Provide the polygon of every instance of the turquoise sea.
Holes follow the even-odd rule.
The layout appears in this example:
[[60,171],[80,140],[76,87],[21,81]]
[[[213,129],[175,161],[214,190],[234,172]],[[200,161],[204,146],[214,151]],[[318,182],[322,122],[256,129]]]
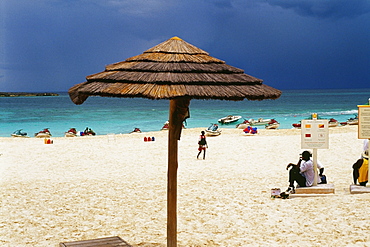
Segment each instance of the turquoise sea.
[[[60,93],[60,96],[40,97],[0,97],[0,137],[9,137],[16,129],[22,129],[32,138],[36,132],[48,127],[54,137],[64,136],[64,132],[73,127],[82,132],[87,127],[92,128],[99,136],[111,133],[129,133],[136,127],[140,128],[143,132],[160,130],[164,123],[168,118],[169,100],[152,100],[137,98],[131,99],[121,98],[89,97],[85,103],[78,106],[72,103],[67,93]],[[320,118],[335,118],[341,123],[357,114],[357,105],[367,104],[370,97],[370,89],[338,89],[336,90],[284,90],[282,96],[276,100],[252,101],[192,100],[190,106],[190,116],[185,126],[189,128],[202,127],[207,127],[212,123],[216,123],[219,118],[229,115],[239,115],[246,119],[274,118],[281,124],[279,129],[287,129],[292,128],[292,124],[309,117],[313,113],[318,113]],[[234,124],[219,126],[223,128],[235,128],[236,124],[242,122],[242,120]]]

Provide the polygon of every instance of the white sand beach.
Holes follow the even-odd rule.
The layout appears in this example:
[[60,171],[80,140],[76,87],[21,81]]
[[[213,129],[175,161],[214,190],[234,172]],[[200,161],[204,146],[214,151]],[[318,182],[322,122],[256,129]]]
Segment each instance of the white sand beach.
[[[207,138],[209,146],[205,160],[196,159],[198,138],[201,128],[183,130],[179,146],[178,191],[178,246],[370,246],[370,194],[349,194],[349,187],[352,182],[352,164],[360,157],[363,140],[357,139],[357,126],[345,126],[330,129],[329,149],[318,149],[318,159],[324,164],[328,182],[335,185],[335,194],[315,197],[295,197],[288,199],[271,199],[271,189],[277,187],[285,190],[288,186],[288,173],[285,169],[288,163],[298,161],[301,150],[300,130],[261,130],[256,136],[245,136],[239,129],[224,129],[220,136]],[[55,144],[44,144],[44,139],[30,138],[0,138],[0,246],[57,246],[61,242],[73,241],[113,236],[119,236],[133,246],[166,246],[167,154],[167,131],[146,133],[72,138],[52,138]],[[155,142],[143,142],[145,136],[155,137]]]

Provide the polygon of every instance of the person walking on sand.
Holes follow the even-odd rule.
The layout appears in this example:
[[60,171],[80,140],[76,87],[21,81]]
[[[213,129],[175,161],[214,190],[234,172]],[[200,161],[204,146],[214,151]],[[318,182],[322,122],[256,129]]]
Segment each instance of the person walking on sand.
[[207,142],[206,139],[205,132],[203,131],[201,131],[201,134],[198,141],[198,150],[199,152],[197,156],[197,160],[199,157],[199,156],[203,150],[203,159],[205,159],[206,152],[206,148],[208,148]]

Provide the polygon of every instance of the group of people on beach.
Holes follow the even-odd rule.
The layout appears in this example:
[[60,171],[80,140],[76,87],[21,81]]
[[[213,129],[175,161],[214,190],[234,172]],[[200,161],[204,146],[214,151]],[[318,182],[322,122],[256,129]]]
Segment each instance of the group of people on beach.
[[[309,151],[304,151],[301,155],[299,160],[297,164],[289,163],[286,169],[289,170],[289,186],[286,192],[289,193],[295,193],[295,183],[300,187],[309,187],[314,184],[315,174],[313,162],[311,158],[312,156]],[[368,140],[365,140],[364,151],[359,159],[352,165],[353,173],[353,181],[354,185],[366,186],[368,179],[368,158],[369,160],[368,151]],[[317,161],[317,168],[319,171],[319,175],[317,178],[317,184],[323,184],[327,183],[325,174],[323,176],[324,168],[321,162]]]
[[[315,184],[315,175],[314,166],[312,158],[312,154],[306,150],[300,156],[299,160],[297,164],[291,163],[287,164],[286,170],[289,170],[289,186],[286,192],[289,193],[295,193],[295,184],[300,187],[310,187]],[[368,151],[368,140],[366,139],[363,147],[364,151],[359,159],[352,165],[353,171],[353,180],[355,185],[366,186],[368,179],[368,158],[369,160]],[[198,140],[198,149],[197,160],[203,151],[203,159],[205,159],[206,151],[208,145],[206,139],[205,132],[202,130]],[[325,174],[324,176],[324,167],[321,162],[317,160],[317,167],[319,174],[318,173],[316,184],[327,184],[327,179]]]

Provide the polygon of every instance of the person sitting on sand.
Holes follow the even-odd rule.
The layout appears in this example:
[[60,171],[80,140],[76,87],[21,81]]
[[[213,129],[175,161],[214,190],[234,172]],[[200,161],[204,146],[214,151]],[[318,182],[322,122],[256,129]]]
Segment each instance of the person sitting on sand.
[[301,187],[309,187],[313,185],[314,179],[314,169],[313,162],[310,158],[312,154],[308,151],[304,151],[301,155],[301,156],[297,164],[290,163],[286,168],[287,170],[291,167],[292,167],[289,172],[289,186],[287,190],[287,192],[292,193],[296,192],[295,191],[294,183],[297,182],[297,184]]
[[362,157],[363,158],[358,159],[355,164],[354,163],[352,167],[353,169],[353,176],[354,184],[356,185],[358,180],[360,186],[366,186],[366,184],[368,181],[368,152],[367,150],[363,152]]
[[198,149],[199,153],[198,153],[197,158],[198,160],[200,153],[201,155],[202,149],[203,151],[203,159],[205,159],[206,152],[206,148],[208,148],[208,146],[206,140],[205,132],[203,131],[201,131],[201,134],[198,141],[198,145],[199,145]]

